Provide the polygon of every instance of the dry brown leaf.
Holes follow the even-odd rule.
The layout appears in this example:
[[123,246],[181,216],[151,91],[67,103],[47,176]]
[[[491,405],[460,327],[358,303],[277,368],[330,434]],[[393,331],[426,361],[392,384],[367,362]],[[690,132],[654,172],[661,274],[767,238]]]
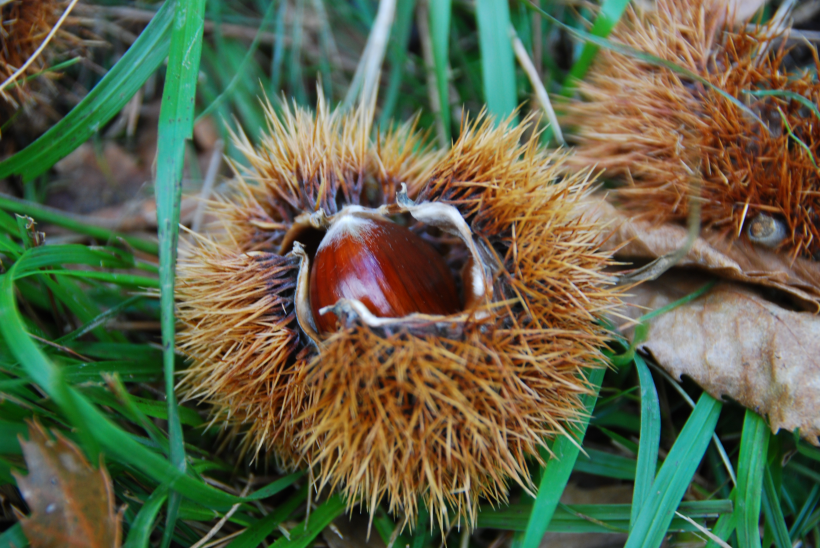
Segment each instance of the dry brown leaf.
[[27,476],[13,473],[19,488],[31,511],[30,517],[19,515],[21,525],[26,536],[33,548],[118,548],[121,543],[121,513],[115,512],[114,494],[111,480],[102,464],[97,471],[92,467],[75,444],[58,434],[53,441],[37,422],[29,424],[29,442],[21,438],[20,442],[29,472]]
[[[798,299],[802,306],[813,312],[820,312],[820,262],[799,258],[793,261],[786,257],[768,249],[754,246],[744,239],[728,243],[716,234],[704,233],[695,242],[687,254],[677,265],[683,267],[698,267],[728,279],[776,288]],[[654,259],[682,248],[687,240],[687,231],[685,227],[670,223],[659,225],[630,217],[603,199],[586,205],[588,215],[607,221],[613,232],[607,243],[608,248],[616,251],[616,257],[623,260],[634,259]]]
[[[820,445],[820,318],[814,314],[787,310],[768,300],[752,288],[729,282],[720,282],[705,295],[650,320],[646,339],[639,345],[639,349],[650,353],[664,369],[676,378],[687,375],[715,397],[727,396],[768,418],[773,431],[783,428],[792,431],[799,428],[801,435],[815,445]],[[646,309],[655,310],[688,295],[708,281],[708,277],[682,271],[667,273],[658,280],[643,284],[633,289],[629,304],[638,305],[628,310],[627,315],[634,317],[644,314]]]
[[[148,198],[134,198],[122,204],[94,211],[89,217],[95,224],[109,227],[122,232],[132,232],[155,229],[157,225],[156,202],[152,196]],[[200,200],[197,196],[183,196],[181,201],[180,224],[190,224]]]

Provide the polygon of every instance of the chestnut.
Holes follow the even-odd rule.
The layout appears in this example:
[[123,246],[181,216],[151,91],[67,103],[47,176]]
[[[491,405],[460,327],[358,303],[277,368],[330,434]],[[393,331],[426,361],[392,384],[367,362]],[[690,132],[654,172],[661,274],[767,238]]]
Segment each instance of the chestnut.
[[[497,268],[473,241],[471,230],[455,207],[439,203],[415,203],[407,197],[407,186],[403,184],[394,204],[371,209],[360,206],[350,206],[330,217],[322,211],[300,217],[285,240],[292,248],[292,254],[301,260],[297,284],[296,307],[297,318],[303,330],[317,345],[332,332],[343,315],[349,314],[374,327],[391,324],[439,323],[443,317],[468,311],[481,318],[486,312],[471,310],[491,294],[490,278]],[[462,272],[464,303],[460,300],[453,276],[444,260],[431,244],[407,228],[392,221],[389,216],[407,212],[416,220],[460,237],[469,250],[471,256]],[[325,232],[313,257],[309,256],[299,239],[308,226]]]
[[311,309],[319,332],[330,332],[336,326],[336,316],[331,312],[320,313],[320,309],[334,305],[341,299],[355,299],[361,301],[377,317],[402,317],[414,313],[445,315],[458,312],[461,308],[454,280],[444,260],[430,244],[407,228],[384,218],[344,215],[325,235],[316,253],[309,279]]

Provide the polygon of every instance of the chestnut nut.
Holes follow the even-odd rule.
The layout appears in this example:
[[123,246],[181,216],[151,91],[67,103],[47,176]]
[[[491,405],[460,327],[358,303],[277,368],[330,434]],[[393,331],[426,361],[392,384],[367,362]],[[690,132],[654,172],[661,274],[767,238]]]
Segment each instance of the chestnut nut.
[[[372,326],[418,320],[428,321],[458,313],[489,295],[488,270],[472,238],[472,233],[456,208],[442,203],[423,203],[417,205],[406,196],[406,187],[403,183],[395,204],[374,209],[350,205],[334,216],[327,216],[321,210],[313,214],[300,216],[293,230],[300,231],[307,227],[326,230],[313,257],[309,258],[298,236],[285,238],[293,241],[293,254],[301,260],[297,283],[296,310],[300,326],[316,344],[334,330],[340,310],[351,311],[363,321]],[[397,213],[409,213],[417,220],[459,236],[470,251],[471,256],[464,274],[464,304],[460,301],[452,273],[446,263],[431,244],[407,228],[391,221],[388,217]]]

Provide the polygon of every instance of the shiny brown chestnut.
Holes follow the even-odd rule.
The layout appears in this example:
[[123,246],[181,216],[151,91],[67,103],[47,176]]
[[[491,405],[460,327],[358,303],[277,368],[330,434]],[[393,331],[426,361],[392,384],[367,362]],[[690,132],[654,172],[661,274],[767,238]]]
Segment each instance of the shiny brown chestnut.
[[383,318],[399,318],[415,313],[446,315],[458,312],[461,307],[452,275],[443,259],[430,244],[410,230],[387,219],[347,215],[332,225],[324,237],[315,255],[310,274],[310,304],[319,333],[331,332],[337,323],[333,311],[319,312],[326,307],[333,307],[340,299],[359,300],[375,316]]
[[[442,321],[444,317],[464,312],[480,318],[486,316],[486,311],[475,310],[493,294],[490,280],[493,270],[473,240],[472,232],[456,208],[442,203],[415,203],[407,197],[404,184],[394,204],[372,209],[356,206],[349,206],[329,217],[321,210],[298,218],[291,233],[286,236],[284,246],[292,246],[292,254],[300,259],[296,296],[296,313],[301,328],[317,346],[337,327],[337,318],[355,316],[370,327],[429,324]],[[390,218],[399,214],[407,214],[420,223],[459,237],[471,256],[462,271],[463,303],[459,295],[452,272],[433,246],[408,228],[393,222]],[[310,229],[324,232],[314,254],[308,253],[301,242]]]

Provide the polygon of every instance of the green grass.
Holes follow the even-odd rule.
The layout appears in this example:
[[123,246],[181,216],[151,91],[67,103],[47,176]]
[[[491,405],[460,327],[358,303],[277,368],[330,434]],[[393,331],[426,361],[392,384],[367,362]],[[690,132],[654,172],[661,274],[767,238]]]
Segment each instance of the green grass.
[[[343,103],[378,6],[365,0],[337,3],[319,0],[330,24],[322,24],[312,0],[167,2],[163,4],[102,0],[98,3],[154,11],[154,17],[120,58],[99,54],[106,75],[92,79],[73,60],[59,67],[71,77],[89,79],[89,92],[43,135],[0,163],[0,177],[18,177],[29,196],[49,195],[54,164],[89,139],[97,139],[134,94],[156,80],[161,92],[156,165],[157,233],[123,234],[37,202],[0,195],[0,483],[14,483],[11,471],[25,468],[17,438],[33,418],[75,440],[94,463],[102,454],[120,504],[125,503],[124,538],[126,547],[192,546],[231,509],[236,509],[215,539],[233,534],[226,546],[249,548],[267,543],[278,548],[305,548],[314,544],[325,526],[344,512],[344,501],[334,495],[317,501],[307,517],[307,476],[282,474],[272,465],[247,463],[208,421],[207,409],[177,402],[172,393],[177,374],[186,364],[174,353],[173,287],[184,172],[197,179],[186,155],[195,121],[209,116],[223,137],[240,125],[254,141],[265,127],[258,95],[312,105],[318,82],[335,106]],[[478,525],[496,536],[509,531],[516,546],[535,548],[545,532],[624,534],[628,546],[659,547],[665,538],[691,542],[699,530],[676,514],[687,516],[734,546],[816,546],[820,539],[820,452],[788,433],[771,434],[764,419],[731,403],[721,403],[689,383],[674,386],[625,341],[611,341],[613,368],[590,371],[589,381],[601,394],[584,401],[591,418],[549,446],[557,457],[540,469],[531,463],[539,489],[535,498],[513,485],[511,506],[482,506]],[[435,92],[442,109],[433,111],[417,32],[415,0],[399,0],[380,91],[379,128],[419,115],[419,126],[434,135],[437,122],[445,128],[447,138],[458,138],[460,110],[474,115],[485,106],[496,115],[526,114],[529,83],[514,62],[508,35],[512,23],[530,49],[535,13],[526,2],[429,2]],[[615,47],[605,39],[625,9],[624,0],[606,0],[588,32],[578,13],[556,2],[539,2],[542,45],[551,93],[570,92],[573,78],[583,78],[598,47]],[[632,486],[632,501],[618,504],[562,504],[568,484]],[[416,531],[398,536],[396,547],[437,548],[443,540],[422,515]],[[64,243],[49,236],[39,247],[25,217],[62,229],[84,243]],[[577,59],[557,59],[551,46],[569,32],[583,42]],[[373,517],[373,531],[388,542],[399,519],[380,508]],[[27,545],[20,527],[7,520],[0,547]],[[129,322],[159,325],[154,330],[115,328]],[[228,24],[249,30],[242,39],[220,29]],[[461,534],[454,530],[446,538],[448,545],[461,545]],[[487,546],[486,537],[471,537],[469,547]],[[669,308],[700,296],[707,286]],[[667,308],[642,318],[647,323]],[[231,160],[241,161],[229,146]]]
[[[176,5],[171,43],[160,115],[158,140],[163,145],[158,147],[156,184],[155,192],[157,208],[159,249],[159,266],[164,383],[166,395],[170,463],[184,474],[187,466],[183,434],[174,390],[176,366],[175,353],[174,283],[178,241],[183,168],[186,141],[192,137],[195,116],[196,84],[198,77],[204,27],[205,0],[194,0],[190,2],[181,2]],[[170,546],[183,494],[173,488],[168,495],[166,521],[162,544],[163,548]]]

